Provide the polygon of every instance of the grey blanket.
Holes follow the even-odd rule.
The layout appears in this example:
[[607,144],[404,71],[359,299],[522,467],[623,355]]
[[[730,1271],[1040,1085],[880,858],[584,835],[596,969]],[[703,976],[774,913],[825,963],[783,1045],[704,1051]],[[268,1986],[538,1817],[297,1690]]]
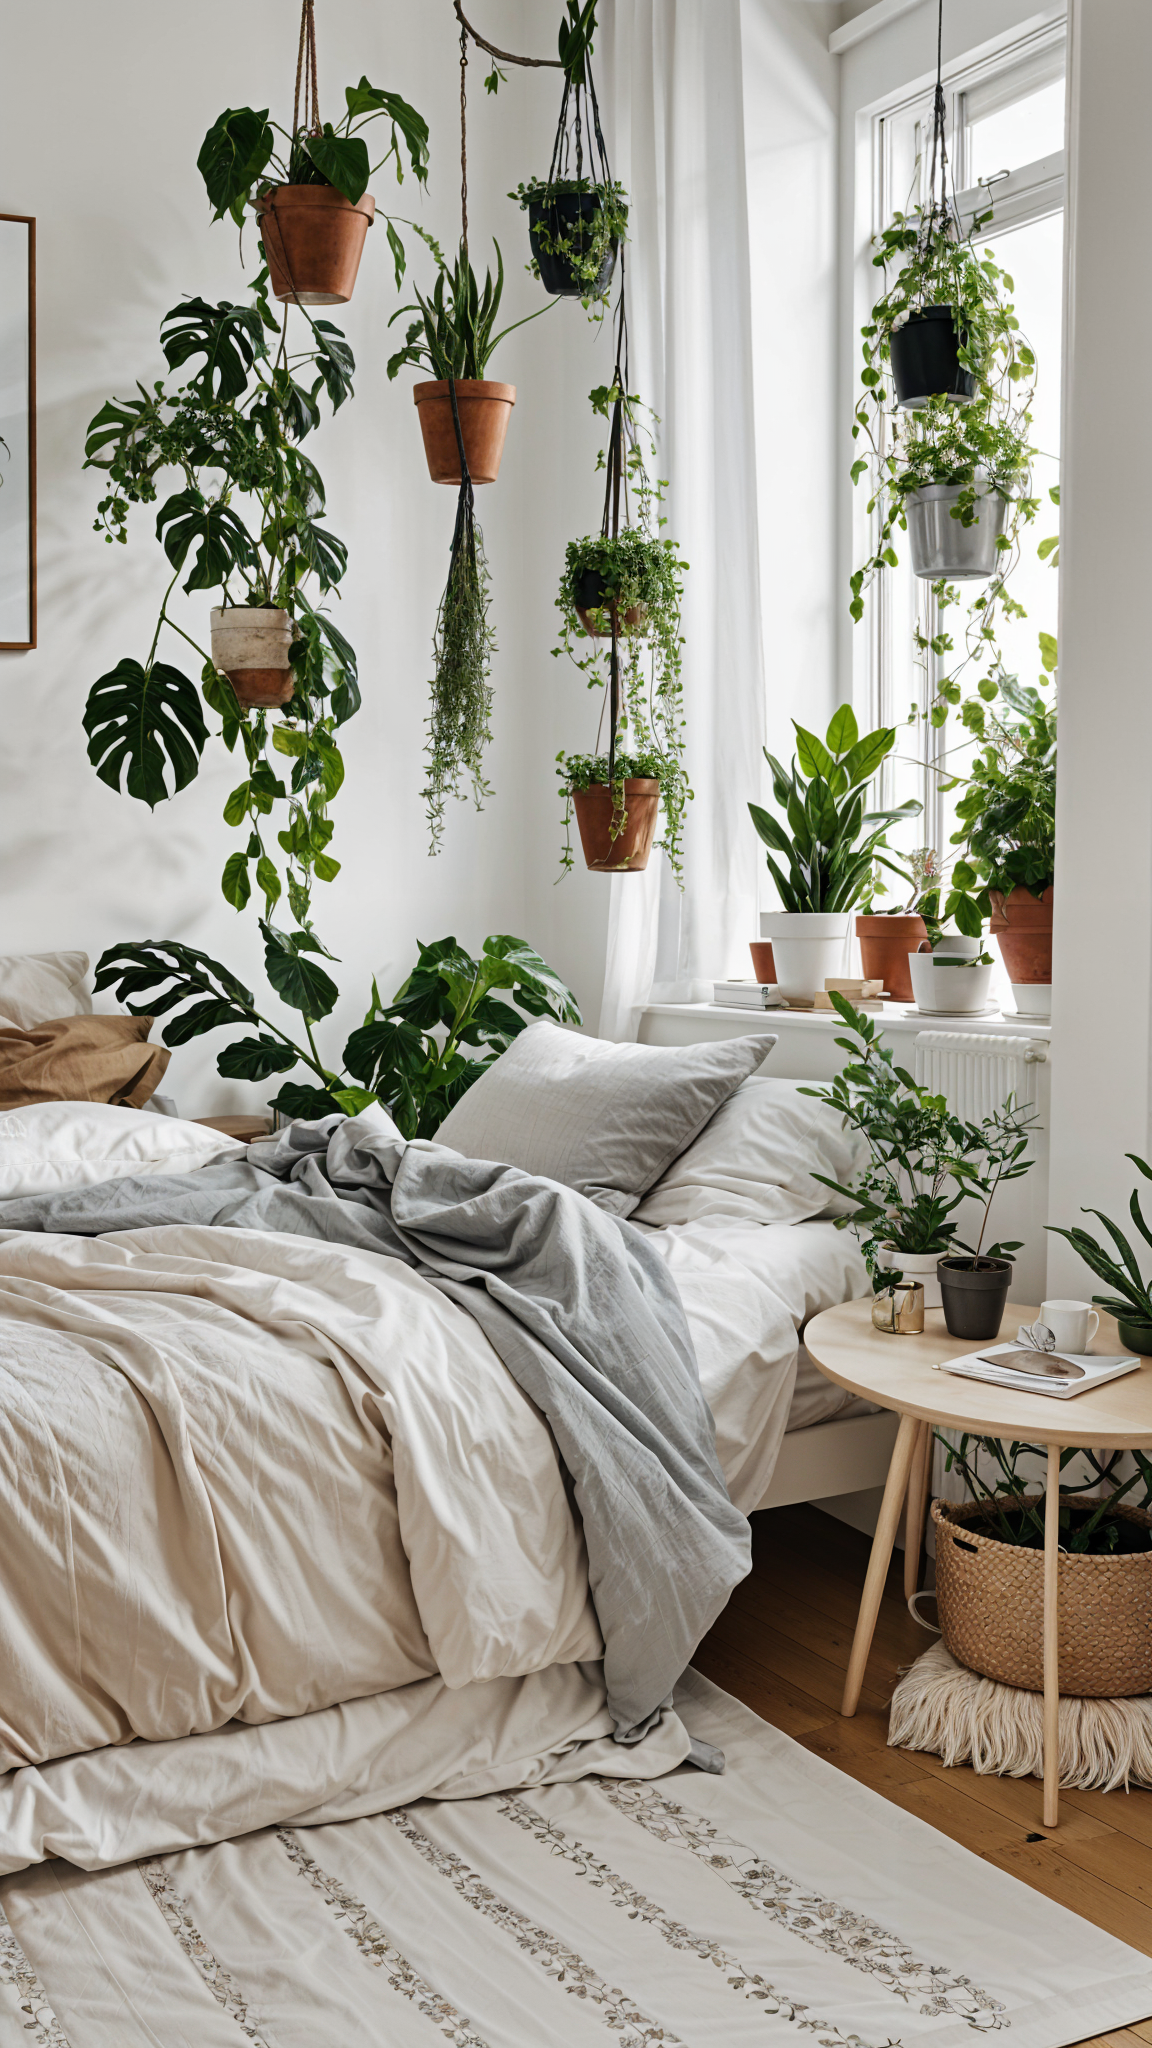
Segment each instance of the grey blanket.
[[182,1176],[144,1176],[0,1204],[0,1228],[94,1235],[164,1225],[215,1225],[296,1234],[363,1248],[402,1260],[475,1317],[512,1375],[549,1421],[583,1518],[591,1590],[605,1644],[605,1680],[618,1741],[637,1742],[652,1724],[700,1640],[750,1567],[750,1526],[729,1501],[683,1309],[667,1268],[641,1233],[565,1187],[503,1165],[473,1161],[428,1142],[406,1143],[383,1111],[372,1108],[353,1118],[294,1124],[238,1157]]

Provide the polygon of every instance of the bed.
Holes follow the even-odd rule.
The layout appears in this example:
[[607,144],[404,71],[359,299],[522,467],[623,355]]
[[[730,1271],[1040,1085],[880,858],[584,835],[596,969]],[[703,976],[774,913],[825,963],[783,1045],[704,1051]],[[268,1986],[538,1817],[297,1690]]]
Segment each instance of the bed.
[[[63,1853],[86,1869],[308,1815],[347,1817],[421,1794],[447,1797],[583,1772],[654,1776],[685,1760],[689,1739],[672,1712],[658,1714],[635,1747],[620,1749],[605,1705],[603,1603],[554,1433],[471,1314],[403,1264],[368,1247],[185,1222],[108,1230],[38,1222],[0,1230],[0,1633],[0,1870]],[[861,1259],[806,1170],[814,1159],[848,1170],[825,1114],[757,1074],[762,1045],[740,1081],[632,1211],[640,1238],[672,1279],[689,1328],[732,1502],[745,1514],[770,1499],[782,1445],[853,1419],[805,1358],[798,1334],[809,1315],[864,1288]],[[170,1167],[190,1126],[111,1108],[133,1140],[84,1163],[89,1192],[177,1186]],[[715,1185],[725,1121],[748,1126],[749,1103],[778,1130],[782,1163],[736,1164],[735,1189]],[[202,1161],[181,1182],[201,1187],[246,1153],[201,1130]],[[70,1142],[75,1161],[89,1149],[59,1117],[55,1143]],[[799,1161],[797,1117],[820,1144]],[[142,1125],[159,1158],[141,1162]]]

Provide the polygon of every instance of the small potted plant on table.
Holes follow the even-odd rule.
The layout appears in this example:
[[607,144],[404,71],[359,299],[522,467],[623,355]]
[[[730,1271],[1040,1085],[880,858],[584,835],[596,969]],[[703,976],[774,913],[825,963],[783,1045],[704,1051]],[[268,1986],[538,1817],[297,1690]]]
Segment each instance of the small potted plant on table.
[[[852,1035],[835,1041],[850,1057],[829,1087],[801,1090],[839,1111],[867,1139],[870,1158],[857,1185],[848,1188],[817,1174],[818,1181],[855,1201],[855,1209],[837,1224],[856,1228],[872,1280],[885,1273],[924,1284],[926,1308],[943,1307],[949,1334],[986,1341],[996,1336],[1007,1300],[1015,1240],[981,1250],[992,1201],[1000,1186],[1025,1174],[1031,1162],[1026,1155],[1031,1116],[1017,1109],[1011,1097],[995,1115],[974,1124],[952,1114],[943,1096],[933,1094],[895,1064],[892,1051],[880,1043],[875,1020],[856,1011],[843,995],[833,994],[832,1003]],[[967,1195],[983,1201],[980,1232],[975,1250],[958,1241],[956,1210]]]
[[789,772],[765,749],[776,799],[786,824],[755,803],[748,806],[754,827],[768,850],[766,857],[783,909],[761,916],[761,938],[771,940],[777,981],[786,999],[808,1005],[829,977],[844,973],[844,956],[853,910],[867,896],[874,861],[905,877],[886,852],[886,831],[893,823],[920,814],[917,800],[883,811],[866,811],[867,787],[895,743],[895,728],[881,728],[861,738],[851,707],[843,706],[833,716],[823,742],[794,721],[798,749]]

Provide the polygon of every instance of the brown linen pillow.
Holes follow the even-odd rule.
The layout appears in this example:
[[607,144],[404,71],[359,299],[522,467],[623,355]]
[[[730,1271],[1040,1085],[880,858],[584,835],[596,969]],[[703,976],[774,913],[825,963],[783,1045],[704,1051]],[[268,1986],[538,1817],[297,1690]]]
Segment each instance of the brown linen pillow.
[[42,1102],[87,1101],[142,1108],[159,1085],[171,1057],[169,1049],[146,1042],[155,1019],[149,1016],[77,1015],[53,1020],[28,1029],[0,1028],[0,1111]]

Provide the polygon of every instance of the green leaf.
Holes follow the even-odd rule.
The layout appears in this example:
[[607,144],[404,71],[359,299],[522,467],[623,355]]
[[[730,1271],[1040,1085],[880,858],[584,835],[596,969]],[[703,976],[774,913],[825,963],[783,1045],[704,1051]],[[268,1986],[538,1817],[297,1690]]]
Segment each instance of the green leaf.
[[[419,181],[426,184],[429,164],[429,126],[420,114],[398,94],[373,87],[364,75],[357,86],[345,90],[349,120],[382,112],[393,122],[393,144],[395,148],[395,130],[399,130],[407,146],[413,171]],[[396,168],[400,176],[399,160]]]
[[546,1013],[578,1026],[582,1023],[581,1013],[573,993],[542,957],[522,940],[510,935],[493,935],[485,939],[480,964],[482,984],[486,987],[498,985],[493,963],[497,962],[513,976],[510,984],[517,992],[516,1000],[532,1014],[539,1015]]
[[289,1082],[284,1084],[270,1103],[284,1119],[314,1121],[341,1112],[339,1104],[327,1090],[314,1086]]
[[225,110],[206,134],[197,159],[197,166],[203,178],[209,199],[215,210],[214,218],[218,220],[246,195],[272,157],[274,146],[273,132],[268,122],[268,108],[260,112],[245,107]]
[[168,498],[157,516],[156,533],[174,570],[182,569],[192,544],[197,544],[197,557],[191,575],[182,587],[188,592],[222,586],[235,569],[255,563],[255,547],[242,521],[226,506],[208,501],[197,489],[187,489]]
[[820,776],[830,781],[836,766],[833,757],[819,739],[793,720],[797,741],[797,755],[801,769],[810,777]]
[[280,877],[270,859],[262,854],[257,863],[256,877],[257,885],[265,897],[268,915],[283,892]]
[[953,911],[957,927],[962,934],[971,938],[981,937],[983,921],[977,904],[968,895],[961,895],[954,900]]
[[1054,673],[1058,665],[1058,645],[1056,636],[1046,632],[1041,631],[1038,636],[1043,669],[1049,674]]
[[[301,1013],[309,1023],[315,1023],[331,1013],[338,999],[338,990],[331,978],[313,961],[297,953],[293,941],[261,921],[261,929],[265,938],[265,968],[270,984],[285,1004]],[[297,944],[301,935],[294,935]]]
[[844,704],[834,713],[826,734],[826,744],[835,757],[841,757],[857,744],[859,736],[857,722],[850,706]]
[[165,315],[161,328],[161,345],[171,368],[176,369],[197,355],[204,355],[204,365],[191,381],[192,386],[206,401],[238,399],[247,390],[250,372],[256,360],[268,356],[263,327],[256,308],[222,302],[214,306],[199,298],[183,302]]
[[300,1063],[296,1049],[285,1041],[262,1032],[257,1036],[238,1040],[223,1049],[217,1057],[217,1070],[222,1077],[260,1082],[273,1074],[289,1071]]
[[370,1106],[378,1105],[380,1099],[369,1090],[353,1087],[332,1089],[333,1099],[348,1116],[354,1116]]
[[325,854],[320,854],[315,857],[313,864],[314,872],[319,880],[329,883],[335,879],[341,868],[341,862]]
[[338,190],[355,206],[367,189],[370,172],[370,162],[366,143],[358,136],[337,136],[329,131],[318,135],[304,135],[301,139],[307,155],[326,183]]
[[870,780],[895,744],[896,728],[880,728],[852,744],[842,763],[850,789]]
[[317,319],[311,323],[317,367],[334,411],[348,398],[353,396],[354,355],[341,330],[328,320]]
[[[195,777],[208,733],[195,686],[180,671],[158,661],[147,671],[132,658],[125,658],[91,687],[82,723],[88,736],[88,755],[100,778],[108,785],[152,806],[186,786]],[[172,790],[167,789],[165,773],[171,774]]]
[[251,895],[247,855],[243,852],[234,852],[227,860],[223,873],[221,883],[222,892],[226,900],[238,911],[245,907]]

